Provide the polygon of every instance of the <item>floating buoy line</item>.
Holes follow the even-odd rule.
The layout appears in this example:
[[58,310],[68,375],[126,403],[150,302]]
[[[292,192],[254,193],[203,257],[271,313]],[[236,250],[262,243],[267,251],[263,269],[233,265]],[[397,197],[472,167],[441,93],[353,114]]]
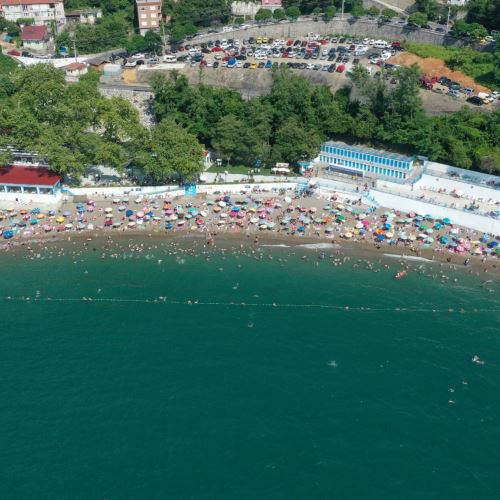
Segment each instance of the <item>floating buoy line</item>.
[[418,313],[453,313],[457,314],[472,313],[496,313],[500,312],[500,307],[494,308],[472,308],[468,309],[460,308],[446,308],[436,309],[421,307],[387,307],[381,308],[365,306],[356,306],[329,304],[311,303],[283,303],[275,302],[271,303],[245,302],[236,302],[232,301],[226,302],[204,301],[194,299],[178,300],[169,299],[161,296],[157,298],[145,299],[123,298],[103,298],[91,297],[69,298],[45,297],[6,296],[0,297],[0,301],[24,302],[28,303],[45,302],[63,302],[73,303],[77,302],[96,303],[129,303],[175,305],[198,306],[238,307],[285,308],[290,309],[309,308],[357,312],[395,312]]

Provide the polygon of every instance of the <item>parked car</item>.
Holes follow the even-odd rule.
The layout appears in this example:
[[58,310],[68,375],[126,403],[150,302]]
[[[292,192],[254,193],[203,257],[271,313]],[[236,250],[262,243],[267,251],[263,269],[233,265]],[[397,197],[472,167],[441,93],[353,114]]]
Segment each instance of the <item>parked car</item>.
[[473,96],[465,100],[469,103],[477,106],[481,106],[484,104],[482,99],[481,99],[477,96]]
[[328,72],[331,73],[335,72],[336,68],[336,64],[331,64],[328,69]]

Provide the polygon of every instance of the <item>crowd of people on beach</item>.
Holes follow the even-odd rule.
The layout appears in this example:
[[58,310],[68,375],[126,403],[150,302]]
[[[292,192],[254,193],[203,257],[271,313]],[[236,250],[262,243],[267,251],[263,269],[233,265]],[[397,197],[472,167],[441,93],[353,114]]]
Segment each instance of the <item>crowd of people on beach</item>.
[[322,196],[310,193],[306,196],[290,191],[255,192],[232,194],[220,192],[208,195],[170,197],[166,194],[136,197],[132,199],[130,195],[109,198],[101,196],[75,203],[67,201],[57,210],[31,206],[21,208],[9,207],[0,211],[0,234],[4,240],[3,248],[8,248],[17,242],[32,239],[79,234],[90,236],[118,233],[141,233],[145,231],[169,234],[204,234],[208,245],[217,234],[238,234],[254,238],[257,242],[261,237],[312,238],[321,241],[339,243],[345,241],[367,243],[377,248],[403,248],[418,255],[423,251],[430,250],[435,254],[462,255],[467,259],[474,257],[491,260],[500,257],[499,236],[458,227],[449,218],[435,218],[430,214],[404,213],[364,206],[356,199],[343,198],[336,193]]

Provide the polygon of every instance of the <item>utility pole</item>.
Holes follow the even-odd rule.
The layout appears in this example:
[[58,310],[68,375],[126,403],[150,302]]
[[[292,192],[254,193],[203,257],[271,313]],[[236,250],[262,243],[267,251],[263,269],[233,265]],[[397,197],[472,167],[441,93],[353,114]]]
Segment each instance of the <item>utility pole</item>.
[[342,0],[341,15],[341,20],[344,20],[344,6],[345,0]]
[[75,62],[79,62],[77,60],[77,52],[75,39],[73,37],[73,40],[72,40],[74,52]]
[[446,33],[450,32],[449,31],[449,24],[451,9],[451,5],[448,5],[448,11],[446,27]]
[[164,26],[163,17],[161,21],[162,34],[163,46],[163,50],[162,59],[166,52],[166,45],[165,30]]

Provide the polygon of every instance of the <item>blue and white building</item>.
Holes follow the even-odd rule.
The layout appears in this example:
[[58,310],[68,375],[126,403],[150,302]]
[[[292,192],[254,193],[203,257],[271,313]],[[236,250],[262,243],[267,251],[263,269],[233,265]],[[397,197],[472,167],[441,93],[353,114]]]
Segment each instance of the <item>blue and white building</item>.
[[359,176],[368,176],[371,178],[377,178],[396,179],[404,181],[412,176],[414,169],[414,163],[416,158],[374,149],[356,145],[349,145],[339,142],[328,141],[321,146],[319,160],[327,165],[327,170],[331,172],[339,172]]

